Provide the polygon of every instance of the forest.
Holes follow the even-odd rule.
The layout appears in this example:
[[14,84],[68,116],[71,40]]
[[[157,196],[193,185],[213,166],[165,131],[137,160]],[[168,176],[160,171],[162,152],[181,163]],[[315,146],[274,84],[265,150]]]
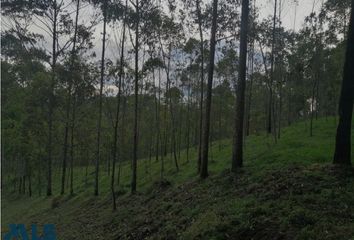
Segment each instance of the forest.
[[354,53],[353,12],[354,0],[28,0],[1,0],[1,239],[28,239],[9,235],[9,224],[24,224],[33,239],[37,239],[30,224],[37,224],[40,232],[44,224],[54,224],[56,236],[49,238],[44,231],[42,239],[302,239],[354,239],[354,170],[352,166],[353,147]]

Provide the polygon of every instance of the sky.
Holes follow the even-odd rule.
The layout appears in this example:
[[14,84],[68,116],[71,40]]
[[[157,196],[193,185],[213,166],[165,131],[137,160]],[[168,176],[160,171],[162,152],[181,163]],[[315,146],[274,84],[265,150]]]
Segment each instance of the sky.
[[[281,13],[282,23],[285,28],[294,30],[294,25],[296,31],[300,29],[304,21],[305,17],[311,13],[313,6],[315,11],[321,8],[322,0],[297,0],[298,3],[296,5],[295,0],[280,0],[282,5],[281,9]],[[260,11],[260,18],[264,18],[270,15],[273,15],[274,7],[274,0],[257,0],[256,4]],[[294,24],[295,20],[295,26]]]
[[[301,28],[305,17],[309,15],[314,5],[315,10],[319,9],[323,0],[277,0],[279,5],[279,1],[281,1],[281,13],[282,23],[285,28],[297,31]],[[107,56],[114,59],[118,57],[115,53],[117,48],[116,39],[120,40],[120,33],[108,27],[107,30],[108,37],[107,46]],[[274,0],[255,0],[257,7],[260,11],[259,19],[265,18],[273,14]],[[94,50],[97,56],[100,56],[102,40],[102,23],[95,26],[94,41],[93,39]],[[80,23],[87,22],[94,13],[99,13],[100,9],[95,9],[90,6],[89,7],[85,7],[80,10]],[[43,31],[37,27],[33,26],[34,30],[44,35],[46,41],[42,45],[47,49],[51,49],[51,41],[50,36]],[[74,17],[75,9],[75,4],[70,4],[67,10],[73,13],[72,17]],[[6,26],[2,22],[2,26],[5,30]],[[128,44],[130,44],[130,40],[128,35]],[[5,20],[1,21],[5,23]]]
[[[304,18],[310,14],[313,7],[317,11],[321,6],[323,0],[276,0],[281,2],[281,15],[282,25],[287,29],[296,31],[300,29],[304,21]],[[120,30],[115,30],[108,26],[107,29],[107,44],[106,57],[112,59],[114,62],[118,57],[118,46],[120,39]],[[256,6],[259,10],[259,20],[273,15],[274,7],[274,0],[256,0]],[[97,61],[101,55],[102,43],[102,22],[95,27],[93,43],[94,47],[93,52],[95,50]],[[80,23],[84,23],[90,20],[91,16],[96,13],[100,13],[100,9],[95,9],[91,6],[83,7],[80,11]],[[45,39],[42,46],[51,51],[51,41],[50,36],[40,29],[33,26],[34,31],[43,34]],[[73,13],[72,17],[74,17],[76,4],[68,5],[68,11]],[[127,41],[126,45],[130,46],[130,38],[128,32],[127,37]],[[2,27],[3,29],[5,20],[2,20]]]
[[[313,7],[314,5],[314,10],[318,10],[320,8],[322,0],[297,0],[297,5],[294,0],[283,0],[278,0],[278,5],[280,1],[281,1],[281,14],[282,22],[283,26],[287,29],[296,31],[300,29],[304,21],[305,17],[311,13]],[[256,0],[256,6],[260,11],[259,19],[266,18],[273,15],[274,7],[274,0]],[[119,33],[115,32],[111,29],[106,32],[109,34],[108,46],[108,54],[110,54],[109,52],[112,52],[112,57],[115,58],[114,53],[117,46],[115,42],[115,37],[119,39],[120,36]],[[96,52],[100,52],[101,38],[101,32],[102,26],[98,25],[96,29],[95,40]]]

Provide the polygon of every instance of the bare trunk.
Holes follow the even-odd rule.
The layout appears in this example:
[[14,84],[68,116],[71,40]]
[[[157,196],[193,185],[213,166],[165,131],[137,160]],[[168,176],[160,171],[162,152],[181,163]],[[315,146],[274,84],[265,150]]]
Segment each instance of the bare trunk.
[[242,3],[241,29],[240,44],[240,55],[239,80],[237,88],[236,112],[235,125],[234,141],[232,159],[232,171],[235,172],[239,168],[243,166],[243,143],[244,119],[245,97],[246,73],[247,49],[247,38],[248,26],[249,4],[249,0],[243,0]]
[[133,195],[136,191],[136,187],[137,167],[137,163],[138,141],[138,92],[139,88],[138,84],[139,78],[139,68],[138,64],[139,50],[139,23],[140,19],[139,12],[139,0],[136,0],[135,6],[136,8],[135,39],[135,81],[134,86],[135,84],[134,109],[134,121],[133,152],[132,171],[131,188],[131,192]]
[[186,145],[187,143],[186,150],[186,160],[188,164],[189,162],[189,156],[190,140],[190,83],[188,86],[188,92],[187,109],[187,136]]
[[121,127],[122,125],[121,132],[121,143],[122,147],[120,148],[121,150],[121,157],[119,162],[117,178],[117,185],[119,186],[120,183],[121,169],[123,158],[124,156],[125,158],[125,152],[124,150],[126,145],[125,144],[125,132],[126,128],[124,127],[126,122],[126,113],[127,97],[125,97],[123,103],[122,120],[122,122]]
[[54,0],[53,3],[53,20],[52,43],[52,69],[50,86],[49,107],[48,131],[48,146],[47,152],[48,150],[48,157],[47,162],[48,160],[47,179],[47,196],[51,196],[52,194],[52,143],[53,125],[53,121],[54,99],[54,92],[56,69],[55,65],[56,65],[57,56],[56,52],[57,32],[57,4],[56,0]]
[[273,131],[273,135],[276,132],[275,127],[272,123],[272,118],[274,121],[274,105],[273,92],[274,72],[274,66],[275,44],[276,38],[275,40],[276,22],[277,4],[277,0],[275,0],[274,6],[273,23],[272,37],[271,56],[271,67],[270,72],[269,91],[269,96],[268,121],[268,125],[267,130],[270,135]]
[[204,87],[204,44],[202,26],[202,19],[200,5],[200,0],[196,0],[197,13],[198,23],[198,27],[200,38],[200,53],[201,57],[200,76],[200,107],[199,112],[200,110],[199,129],[199,138],[198,159],[197,166],[198,170],[198,173],[200,173],[201,164],[202,158],[202,149],[203,119],[203,115]]
[[335,164],[346,165],[351,166],[351,133],[352,115],[353,109],[354,87],[354,47],[352,43],[354,42],[354,33],[353,29],[354,11],[353,12],[354,4],[354,0],[352,0],[352,4],[351,17],[348,36],[347,45],[346,55],[342,85],[340,97],[339,108],[339,122],[337,130],[336,140],[335,151],[333,162]]
[[74,171],[74,134],[75,125],[76,109],[76,102],[75,95],[74,95],[72,112],[72,116],[71,133],[71,139],[70,156],[70,170],[71,168],[70,175],[70,195],[73,195],[74,193],[73,181]]
[[104,77],[105,63],[105,50],[106,36],[107,12],[106,14],[107,10],[106,11],[107,5],[107,0],[104,1],[103,12],[103,29],[102,50],[101,63],[100,76],[100,80],[99,101],[99,114],[97,128],[97,144],[96,149],[95,170],[95,176],[94,195],[98,197],[99,189],[99,168],[101,153],[100,154],[101,134],[102,114],[103,92]]
[[121,52],[120,61],[118,81],[118,87],[117,102],[116,119],[115,117],[114,132],[113,150],[112,165],[111,186],[112,199],[113,203],[113,210],[116,210],[116,200],[114,183],[115,181],[115,168],[117,156],[118,140],[118,135],[119,119],[120,109],[121,95],[122,81],[124,61],[124,54],[125,32],[126,18],[127,4],[128,4],[127,0],[126,0],[125,7],[123,27],[123,31],[121,45]]
[[[61,191],[61,195],[63,195],[65,191],[65,185],[66,167],[67,161],[68,139],[69,127],[70,115],[71,99],[73,82],[73,78],[72,76],[67,90],[68,94],[68,97],[66,105],[66,117],[64,139],[63,159],[62,168],[62,174]],[[75,23],[75,27],[73,41],[73,46],[71,51],[70,68],[70,74],[72,74],[74,61],[74,57],[76,49],[76,42],[78,26],[78,21],[80,5],[80,0],[77,0],[76,13]]]
[[251,109],[252,103],[251,105],[252,97],[252,93],[253,81],[254,63],[254,39],[252,39],[252,44],[250,64],[251,65],[250,70],[250,80],[249,89],[248,104],[247,111],[248,111],[247,115],[247,119],[246,136],[249,136],[250,132],[250,123]]
[[208,162],[209,140],[210,122],[211,108],[212,94],[213,76],[214,68],[215,50],[216,42],[217,20],[217,10],[218,0],[213,0],[213,14],[211,34],[210,45],[210,58],[208,76],[207,95],[206,102],[205,123],[203,126],[203,140],[202,157],[200,173],[200,177],[203,179],[208,177]]

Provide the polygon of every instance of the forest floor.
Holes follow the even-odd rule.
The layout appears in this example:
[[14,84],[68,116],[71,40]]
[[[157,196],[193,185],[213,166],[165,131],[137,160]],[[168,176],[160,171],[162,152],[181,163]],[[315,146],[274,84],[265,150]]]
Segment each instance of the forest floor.
[[85,182],[85,170],[80,168],[75,169],[75,195],[58,196],[59,191],[60,173],[55,174],[54,197],[40,196],[34,187],[32,198],[9,191],[2,192],[2,232],[7,231],[7,223],[24,223],[27,227],[34,223],[42,224],[55,223],[58,239],[243,239],[354,239],[354,170],[335,167],[330,164],[333,156],[336,124],[333,118],[318,120],[314,122],[314,137],[309,137],[308,122],[300,122],[282,130],[281,136],[276,145],[272,136],[258,135],[251,136],[246,140],[245,167],[236,174],[230,174],[231,145],[229,140],[214,142],[210,162],[210,178],[201,181],[196,173],[195,150],[193,150],[190,162],[185,161],[185,151],[181,154],[179,171],[175,170],[172,160],[166,159],[165,181],[159,181],[160,162],[139,160],[138,194],[129,195],[129,185],[130,173],[128,163],[122,169],[122,179],[118,190],[117,210],[113,213],[111,196],[109,192],[109,175],[102,170],[100,196],[94,198],[92,168],[89,169],[89,180]]

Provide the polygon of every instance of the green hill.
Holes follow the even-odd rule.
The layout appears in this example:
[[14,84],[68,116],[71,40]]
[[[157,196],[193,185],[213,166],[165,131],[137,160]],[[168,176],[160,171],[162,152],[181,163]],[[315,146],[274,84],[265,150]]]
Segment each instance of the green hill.
[[169,158],[165,159],[165,180],[160,182],[160,162],[142,160],[138,161],[138,193],[132,196],[129,194],[130,164],[123,164],[120,185],[118,189],[117,211],[113,212],[109,187],[110,178],[106,170],[101,171],[100,197],[93,197],[93,169],[88,169],[88,182],[85,181],[86,168],[75,168],[75,196],[59,196],[60,172],[54,174],[54,197],[41,197],[35,188],[31,198],[7,191],[2,194],[2,232],[7,231],[7,224],[12,223],[37,224],[55,223],[58,239],[337,239],[354,239],[354,171],[337,168],[331,165],[334,148],[334,139],[336,127],[335,118],[315,120],[313,137],[309,137],[308,122],[300,122],[282,130],[281,137],[275,145],[273,136],[259,135],[246,138],[245,167],[236,174],[231,174],[228,170],[231,164],[231,147],[230,140],[213,142],[210,160],[210,178],[201,181],[196,173],[196,150],[192,149],[190,161],[186,163],[184,151],[180,158],[180,170],[176,172],[173,161]]

